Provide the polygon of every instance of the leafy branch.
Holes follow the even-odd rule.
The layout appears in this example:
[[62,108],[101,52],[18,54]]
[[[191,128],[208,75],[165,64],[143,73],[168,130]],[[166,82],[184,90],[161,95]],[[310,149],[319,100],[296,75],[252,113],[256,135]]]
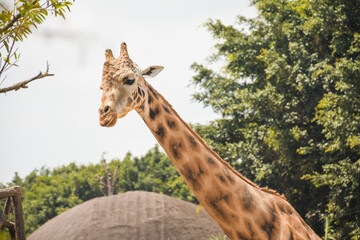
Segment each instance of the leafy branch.
[[[37,28],[46,18],[51,13],[64,19],[66,10],[70,11],[71,2],[66,0],[15,0],[14,4],[12,9],[7,9],[2,5],[3,10],[0,14],[0,80],[2,77],[2,83],[7,78],[2,76],[8,69],[14,66],[17,66],[17,62],[20,56],[17,51],[19,50],[16,46],[19,41],[23,41],[31,33],[33,28]],[[43,74],[41,72],[36,76],[30,79],[6,88],[0,89],[3,90],[10,89],[7,91],[16,90],[22,88],[26,88],[26,84],[37,79],[52,75],[47,72]]]

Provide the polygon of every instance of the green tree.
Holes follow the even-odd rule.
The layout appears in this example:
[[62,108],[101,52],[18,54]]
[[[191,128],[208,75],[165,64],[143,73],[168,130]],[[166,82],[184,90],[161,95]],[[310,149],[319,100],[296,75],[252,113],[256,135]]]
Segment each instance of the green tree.
[[[103,175],[105,168],[102,160],[99,164],[79,165],[73,163],[52,169],[53,170],[44,167],[39,170],[34,170],[22,180],[16,172],[12,182],[7,186],[18,185],[22,187],[23,195],[23,205],[26,233],[30,234],[47,221],[61,213],[85,201],[98,197],[106,196],[107,193],[99,182],[97,175]],[[118,165],[119,175],[114,186],[114,194],[137,190],[150,191],[164,194],[189,201],[196,202],[196,200],[186,185],[165,153],[161,152],[157,145],[151,149],[142,157],[133,157],[129,152],[122,160],[114,159],[108,164],[108,171],[113,172]]]
[[213,121],[208,125],[195,125],[196,129],[219,154],[242,173],[262,186],[267,186],[285,194],[289,201],[307,221],[319,235],[324,234],[324,221],[328,218],[330,228],[329,237],[337,239],[356,239],[360,237],[359,169],[360,141],[360,44],[359,40],[360,26],[360,2],[356,0],[342,1],[314,0],[253,0],[252,4],[258,8],[258,15],[254,20],[239,16],[235,25],[227,27],[218,20],[209,20],[205,25],[218,42],[215,46],[217,52],[210,58],[210,62],[222,61],[224,65],[222,69],[216,72],[203,65],[195,63],[191,66],[196,73],[192,81],[198,90],[193,97],[221,115],[220,119]]
[[[9,0],[6,5],[4,1],[0,5],[0,64],[0,79],[2,83],[5,79],[4,74],[10,67],[17,66],[17,62],[20,56],[18,52],[18,44],[25,39],[32,33],[33,28],[36,28],[51,14],[65,18],[65,12],[66,10],[70,11],[71,2],[64,0],[15,0],[12,6]],[[28,83],[35,80],[53,75],[48,72],[48,65],[45,73],[41,72],[37,75],[27,80],[20,82],[8,87],[0,89],[0,93],[4,93],[10,91],[22,88],[27,88]]]
[[52,170],[45,168],[33,171],[23,180],[16,174],[9,186],[14,185],[18,185],[22,187],[23,195],[23,205],[26,233],[29,234],[35,230],[47,221],[65,211],[84,201],[86,201],[95,197],[103,196],[103,193],[95,176],[101,172],[101,165],[77,166],[74,162],[66,166],[59,167]]
[[197,203],[196,199],[187,186],[167,155],[164,153],[160,152],[158,144],[153,149],[149,150],[143,157],[134,159],[135,166],[138,170],[138,177],[136,183],[136,190],[141,190],[154,192],[164,194],[178,198],[184,200]]

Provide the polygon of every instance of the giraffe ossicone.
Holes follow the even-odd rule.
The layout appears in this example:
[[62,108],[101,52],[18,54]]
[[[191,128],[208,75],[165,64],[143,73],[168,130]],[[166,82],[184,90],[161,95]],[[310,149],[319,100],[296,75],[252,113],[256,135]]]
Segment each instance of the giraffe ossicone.
[[170,158],[174,165],[198,200],[213,219],[230,239],[256,239],[261,240],[266,239],[270,240],[279,239],[283,240],[320,239],[295,210],[286,200],[273,190],[259,187],[236,171],[209,147],[195,131],[184,121],[180,117],[172,107],[144,78],[153,77],[163,70],[163,66],[153,66],[143,69],[139,68],[129,57],[126,44],[122,43],[119,59],[115,59],[110,49],[106,50],[101,87],[103,91],[101,99],[101,106],[99,110],[100,126],[111,127],[115,125],[118,118],[122,118],[132,110],[136,110],[142,118],[159,143]]

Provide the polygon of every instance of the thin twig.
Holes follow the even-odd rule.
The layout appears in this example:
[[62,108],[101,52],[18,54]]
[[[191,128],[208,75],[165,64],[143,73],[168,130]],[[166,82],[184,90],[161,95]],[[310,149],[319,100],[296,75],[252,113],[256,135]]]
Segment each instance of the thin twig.
[[117,173],[119,168],[119,164],[118,166],[117,164],[114,172],[112,185],[112,189],[114,189],[114,186],[117,179]]
[[105,175],[107,184],[109,184],[109,177],[108,170],[108,166],[105,159],[104,158],[103,162],[105,169]]
[[114,171],[114,175],[112,177],[110,172],[109,174],[109,165],[107,165],[106,160],[103,158],[102,162],[104,166],[105,170],[105,177],[106,183],[104,183],[104,177],[97,175],[96,176],[99,180],[100,183],[104,188],[108,196],[109,196],[114,194],[114,186],[117,179],[117,174],[119,166],[120,165],[117,165]]
[[6,79],[7,78],[7,74],[0,83],[0,87]]
[[107,186],[103,181],[103,177],[98,175],[97,173],[96,176],[99,180],[100,184],[105,187],[107,187]]
[[21,88],[28,88],[27,84],[35,80],[51,76],[54,76],[54,74],[51,74],[47,71],[49,71],[49,64],[47,64],[47,68],[45,73],[39,72],[39,74],[29,79],[15,84],[9,87],[3,88],[0,89],[0,93],[5,93],[14,90],[16,91],[20,89]]
[[[12,51],[16,41],[14,38],[13,41],[11,45],[10,50],[8,52],[7,58],[4,63],[0,71],[0,77],[4,71],[4,70],[6,67],[6,66],[10,64],[10,59],[12,55]],[[16,35],[15,36],[16,38]]]
[[7,25],[3,27],[5,28],[0,29],[0,34],[1,34],[6,31],[10,28],[20,19],[21,15],[20,13],[16,15],[15,15],[13,19],[7,24],[5,24]]

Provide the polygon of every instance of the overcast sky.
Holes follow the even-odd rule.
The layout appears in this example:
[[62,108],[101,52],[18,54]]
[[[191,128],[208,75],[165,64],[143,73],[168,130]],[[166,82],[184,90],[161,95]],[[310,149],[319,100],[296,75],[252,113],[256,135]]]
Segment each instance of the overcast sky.
[[172,105],[179,114],[186,122],[197,123],[205,123],[217,117],[210,109],[203,108],[203,105],[192,100],[193,86],[189,86],[190,80],[194,74],[189,67],[193,62],[206,63],[206,58],[214,52],[213,46],[216,42],[212,39],[211,34],[201,26],[208,18],[219,19],[226,24],[234,24],[237,14],[253,18],[256,14],[255,8],[249,6],[249,0],[172,0],[132,1],[110,0],[105,1],[93,0],[76,0],[71,9],[71,13],[66,13],[66,21],[50,17],[27,39],[19,45],[20,60],[18,68],[13,68],[7,72],[6,80],[0,87],[4,87],[29,78],[46,69],[47,60],[50,65],[50,71],[55,77],[41,79],[29,84],[29,88],[0,95],[0,182],[5,183],[11,181],[16,170],[22,178],[35,169],[39,169],[43,166],[52,168],[74,162],[79,164],[98,163],[103,153],[107,159],[123,158],[129,150],[136,156],[141,156],[154,146],[156,141],[138,114],[134,110],[112,128],[101,128],[98,122],[98,111],[101,95],[100,86],[105,49],[109,48],[113,50],[115,57],[118,57],[121,42],[127,42],[130,57],[142,68],[152,65],[161,65],[166,68],[157,76],[149,81]]

